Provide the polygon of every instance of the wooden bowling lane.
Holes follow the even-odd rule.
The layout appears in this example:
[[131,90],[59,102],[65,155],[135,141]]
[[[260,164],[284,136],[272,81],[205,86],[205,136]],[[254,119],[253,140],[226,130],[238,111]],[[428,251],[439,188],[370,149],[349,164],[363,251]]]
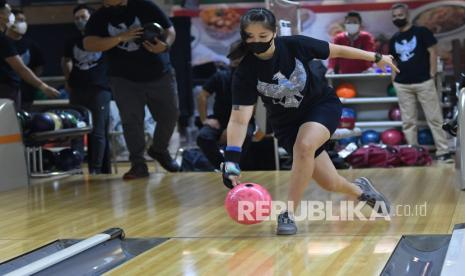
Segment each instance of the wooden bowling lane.
[[[123,182],[119,176],[101,176],[92,178],[76,176],[61,179],[50,183],[35,185],[30,188],[0,193],[0,236],[4,239],[33,239],[48,240],[54,237],[84,237],[111,227],[122,227],[129,236],[156,237],[223,237],[246,236],[274,236],[275,222],[267,222],[260,225],[245,227],[231,221],[224,211],[223,203],[226,192],[220,181],[218,174],[210,173],[152,174],[148,180],[139,180],[131,182]],[[299,223],[299,235],[305,236],[309,234],[326,235],[396,235],[404,233],[441,233],[449,230],[458,199],[460,194],[454,184],[454,173],[452,165],[440,167],[356,170],[342,172],[349,180],[364,174],[374,180],[375,185],[391,199],[393,205],[399,204],[414,206],[427,203],[427,216],[393,217],[391,221],[306,221]],[[263,184],[270,192],[275,200],[285,200],[287,182],[289,178],[289,172],[245,172],[242,179]],[[326,192],[312,183],[305,196],[306,200],[332,201],[337,215],[339,201],[348,199],[343,196]],[[464,213],[455,219],[463,218]]]
[[[269,275],[297,274],[332,275],[342,271],[339,275],[374,275],[381,270],[395,245],[402,234],[449,233],[454,223],[465,222],[465,197],[455,184],[456,177],[452,164],[422,168],[371,169],[363,170],[345,170],[340,173],[349,179],[365,175],[373,180],[377,188],[388,196],[394,205],[415,207],[426,203],[426,215],[396,216],[389,221],[329,221],[323,220],[298,222],[299,234],[293,237],[275,237],[275,221],[245,227],[233,222],[224,211],[223,202],[227,191],[222,184],[219,174],[204,173],[152,174],[149,179],[123,182],[120,175],[90,177],[85,175],[49,180],[43,179],[29,188],[0,193],[0,262],[60,238],[85,238],[112,227],[120,227],[124,229],[128,237],[170,237],[169,241],[147,252],[114,271],[111,275],[142,275],[136,271],[148,271],[152,275],[218,275],[222,273],[247,275],[254,271],[270,271]],[[244,172],[242,180],[260,183],[268,189],[275,200],[286,200],[289,172],[274,172]],[[337,216],[340,200],[347,200],[344,196],[328,193],[312,183],[305,195],[305,200],[332,201]],[[241,259],[246,265],[234,265]],[[261,261],[249,263],[254,258]]]
[[375,236],[371,237],[349,236],[323,236],[309,235],[305,237],[282,237],[244,238],[173,239],[141,255],[137,258],[111,271],[106,275],[238,275],[242,276],[249,275],[372,275],[378,275],[388,259],[398,240],[398,236]]

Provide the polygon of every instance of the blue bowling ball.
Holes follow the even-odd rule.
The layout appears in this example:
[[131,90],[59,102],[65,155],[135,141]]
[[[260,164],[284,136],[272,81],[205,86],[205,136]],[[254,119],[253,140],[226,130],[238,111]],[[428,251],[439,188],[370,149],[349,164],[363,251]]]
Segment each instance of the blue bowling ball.
[[356,118],[356,113],[354,109],[350,108],[342,108],[342,110],[341,117],[344,118]]
[[367,131],[363,131],[361,137],[361,144],[364,145],[370,144],[372,143],[376,144],[380,142],[380,135],[377,131],[373,130],[365,130]]
[[31,132],[39,132],[50,131],[55,129],[55,123],[53,119],[49,114],[43,113],[35,113],[32,117],[30,125]]
[[430,129],[425,128],[427,129],[420,129],[418,132],[418,143],[421,145],[434,145],[434,140]]

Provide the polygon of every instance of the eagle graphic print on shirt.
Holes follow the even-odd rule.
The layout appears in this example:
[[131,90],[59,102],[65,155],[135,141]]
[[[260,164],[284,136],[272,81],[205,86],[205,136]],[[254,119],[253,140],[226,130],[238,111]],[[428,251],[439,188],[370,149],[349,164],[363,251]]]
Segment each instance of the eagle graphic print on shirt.
[[[110,36],[116,36],[129,30],[134,28],[141,27],[141,23],[140,19],[136,16],[135,18],[134,16],[134,21],[128,27],[124,22],[119,24],[115,26],[110,23],[108,23],[108,32]],[[117,47],[128,52],[130,52],[137,51],[140,47],[140,45],[139,45],[133,41],[130,41],[126,42],[121,42]]]
[[402,40],[401,43],[397,42],[395,42],[395,50],[399,57],[402,62],[406,62],[407,61],[415,55],[414,51],[417,45],[417,41],[416,36],[412,36],[414,37],[409,41],[405,39]]
[[275,84],[258,81],[257,86],[257,91],[265,96],[273,98],[273,103],[282,105],[286,108],[298,108],[303,98],[302,92],[305,86],[307,79],[307,75],[304,67],[302,63],[297,59],[295,59],[295,67],[288,80],[281,72],[276,73],[272,78],[279,83]]

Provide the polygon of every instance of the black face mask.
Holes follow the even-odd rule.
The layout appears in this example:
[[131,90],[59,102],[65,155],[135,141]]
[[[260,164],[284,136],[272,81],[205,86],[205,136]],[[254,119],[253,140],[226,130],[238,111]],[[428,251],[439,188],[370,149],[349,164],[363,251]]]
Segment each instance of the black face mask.
[[269,40],[271,41],[265,42],[256,42],[246,43],[248,50],[256,54],[260,54],[266,52],[271,46],[272,42],[274,38],[273,38]]
[[406,18],[402,18],[404,19],[397,19],[393,20],[393,24],[399,28],[401,28],[407,25],[407,23],[408,23]]
[[125,13],[127,6],[123,5],[118,5],[114,6],[109,6],[105,8],[108,10],[112,17],[119,17],[123,15]]

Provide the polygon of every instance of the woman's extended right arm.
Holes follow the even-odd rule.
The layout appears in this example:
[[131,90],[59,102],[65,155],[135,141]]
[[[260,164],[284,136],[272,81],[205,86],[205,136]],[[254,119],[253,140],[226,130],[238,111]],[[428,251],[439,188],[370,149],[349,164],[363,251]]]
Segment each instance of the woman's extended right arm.
[[248,124],[253,114],[254,109],[254,105],[247,106],[237,105],[233,105],[231,114],[227,129],[227,146],[234,146],[241,147],[246,137]]

